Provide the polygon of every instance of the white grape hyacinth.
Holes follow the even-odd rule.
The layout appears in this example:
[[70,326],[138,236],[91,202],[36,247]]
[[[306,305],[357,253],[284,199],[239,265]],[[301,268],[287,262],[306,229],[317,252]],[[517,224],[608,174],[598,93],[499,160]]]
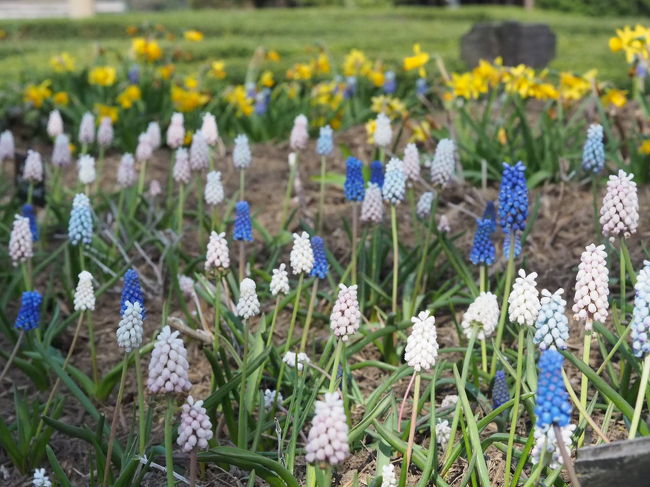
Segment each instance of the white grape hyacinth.
[[382,467],[382,480],[381,487],[397,487],[397,481],[394,464],[390,463]]
[[84,270],[78,276],[78,282],[74,296],[74,307],[75,311],[80,311],[95,310],[95,295],[92,281],[93,277],[91,273]]
[[183,145],[185,137],[184,118],[183,113],[175,112],[171,118],[170,124],[168,127],[166,135],[166,141],[168,146],[173,149],[177,149]]
[[313,250],[309,236],[306,231],[300,234],[296,233],[293,234],[293,246],[290,255],[290,262],[293,274],[296,275],[303,273],[307,274],[312,270],[314,262]]
[[187,358],[187,352],[178,330],[172,332],[169,326],[165,326],[158,335],[151,356],[148,372],[147,387],[151,393],[156,394],[185,393],[192,387],[188,377],[189,365]]
[[153,153],[153,147],[150,140],[147,132],[142,132],[138,138],[138,142],[135,153],[135,157],[138,162],[143,162],[147,161],[152,157]]
[[195,281],[190,277],[181,273],[178,278],[179,287],[182,293],[187,296],[191,296],[195,293],[194,289]]
[[103,117],[98,128],[97,133],[97,139],[99,146],[105,149],[111,145],[113,141],[114,137],[114,132],[113,125],[112,121],[110,117]]
[[448,420],[444,420],[438,419],[435,429],[436,431],[436,442],[444,449],[449,441],[451,433],[451,428],[449,424]]
[[207,248],[205,267],[206,271],[214,270],[218,272],[222,272],[230,267],[228,243],[225,237],[225,231],[218,234],[214,231],[212,231],[210,237]]
[[608,315],[608,298],[609,292],[608,283],[609,277],[607,263],[607,255],[604,245],[589,244],[581,255],[581,260],[576,278],[574,304],[572,308],[574,319],[585,322],[585,330],[592,331],[593,322],[605,323]]
[[447,394],[443,399],[441,403],[441,408],[445,408],[455,406],[459,399],[458,395],[451,394]]
[[445,187],[453,177],[456,160],[456,149],[454,141],[451,139],[441,139],[438,144],[435,151],[433,160],[431,162],[431,178],[432,182]]
[[69,137],[65,134],[59,134],[55,139],[52,154],[52,164],[59,167],[65,167],[70,165],[72,161],[72,157],[71,153]]
[[416,208],[416,212],[417,216],[424,219],[430,215],[432,208],[433,201],[435,196],[433,192],[424,192],[420,197],[417,203]]
[[195,401],[193,397],[189,395],[182,407],[181,418],[180,424],[178,430],[177,444],[187,453],[198,450],[206,450],[208,447],[208,441],[213,437],[212,424],[207,413],[202,400]]
[[252,156],[251,151],[249,146],[248,137],[244,134],[239,134],[234,141],[235,145],[233,151],[233,163],[235,168],[241,170],[248,168],[251,164],[252,160]]
[[207,175],[207,179],[204,191],[204,196],[206,204],[213,206],[220,204],[224,199],[224,190],[221,178],[221,172],[217,171],[210,171]]
[[29,219],[16,213],[9,241],[9,254],[11,258],[13,266],[16,267],[21,263],[28,261],[33,257],[33,238],[30,227]]
[[6,160],[10,160],[14,159],[15,145],[13,135],[11,131],[5,129],[0,135],[0,162]]
[[260,310],[260,304],[257,295],[255,282],[249,278],[245,278],[241,281],[240,288],[240,296],[236,307],[237,315],[238,316],[245,320],[259,314]]
[[406,178],[409,183],[419,180],[420,176],[420,156],[417,147],[414,143],[410,143],[405,147],[403,160],[404,166],[404,170]]
[[[555,428],[549,427],[542,428],[534,427],[534,437],[535,443],[531,453],[531,459],[533,464],[539,463],[543,451],[546,450],[545,459],[549,458],[549,452],[551,455],[549,465],[551,469],[559,469],[564,463],[557,441],[555,434]],[[566,426],[560,427],[563,441],[570,452],[571,446],[571,438],[576,428],[572,423]]]
[[368,222],[379,223],[383,220],[384,208],[381,188],[375,183],[368,183],[362,204],[360,217],[362,222]]
[[435,365],[438,352],[437,333],[435,325],[435,317],[430,315],[430,311],[426,310],[419,313],[417,317],[410,318],[413,324],[411,333],[408,338],[405,353],[405,360],[416,372],[429,371],[433,365]]
[[88,145],[94,143],[95,133],[95,120],[93,115],[89,112],[85,112],[82,118],[79,129],[78,138],[80,143]]
[[40,153],[32,150],[28,150],[24,165],[22,178],[28,182],[37,183],[43,181],[44,172],[43,165]]
[[210,159],[210,148],[204,136],[201,131],[197,131],[193,136],[190,148],[190,167],[192,171],[201,171],[206,169],[209,167]]
[[360,326],[361,314],[357,297],[357,285],[353,285],[348,287],[341,283],[339,286],[339,291],[338,296],[330,316],[330,327],[336,336],[345,342],[349,340],[349,337],[356,333]]
[[215,146],[219,138],[218,126],[215,118],[213,114],[209,113],[204,113],[202,119],[202,125],[200,130],[204,137],[209,146]]
[[288,274],[286,270],[286,264],[282,263],[277,269],[273,269],[273,272],[270,284],[270,290],[272,295],[276,296],[279,294],[288,294],[290,289],[289,285]]
[[95,181],[96,177],[95,158],[89,155],[85,154],[80,157],[78,161],[78,176],[79,182],[85,185],[90,185]]
[[276,401],[279,405],[284,401],[283,397],[281,393],[275,390],[265,389],[264,392],[264,405],[265,409],[270,410]]
[[379,147],[385,149],[390,145],[392,138],[392,130],[390,120],[384,113],[379,113],[376,118],[375,126],[375,130],[373,135],[375,144]]
[[149,143],[152,149],[155,150],[161,147],[162,141],[160,125],[155,121],[153,121],[148,124],[146,132]]
[[137,179],[137,174],[135,168],[135,162],[132,154],[126,153],[122,155],[118,168],[117,175],[117,182],[120,188],[124,189],[130,187],[134,185]]
[[123,315],[119,323],[116,335],[118,345],[123,352],[128,353],[141,346],[143,335],[143,312],[141,304],[137,302],[126,301]]
[[308,120],[306,116],[300,113],[294,120],[294,124],[290,136],[290,146],[293,151],[303,150],[307,147],[307,143],[309,138],[308,133]]
[[32,481],[32,487],[52,487],[52,483],[46,473],[46,470],[43,468],[39,468],[34,470]]
[[305,353],[301,352],[297,354],[291,351],[287,351],[284,355],[282,360],[287,366],[291,368],[296,367],[298,371],[302,371],[305,365],[311,364],[311,361]]
[[189,154],[187,149],[181,147],[176,150],[175,158],[175,162],[173,168],[173,177],[174,181],[178,184],[189,184],[191,177],[191,172],[189,160]]
[[64,127],[63,120],[59,111],[60,110],[55,109],[50,112],[48,119],[47,128],[47,132],[50,138],[54,138],[63,133]]
[[326,393],[323,400],[316,401],[315,407],[316,411],[308,436],[306,447],[306,462],[311,463],[325,463],[331,465],[336,465],[342,462],[349,456],[348,427],[342,400],[338,391]]
[[527,274],[522,268],[519,271],[508,300],[509,308],[509,321],[524,326],[534,326],[536,320],[541,306],[536,281],[537,273],[533,272]]
[[610,241],[614,241],[615,237],[628,237],[632,234],[636,233],[639,220],[639,206],[637,190],[637,185],[633,180],[634,174],[629,174],[620,169],[617,175],[610,175],[607,184],[607,189],[605,194],[600,212],[600,221],[603,235],[609,237]]
[[492,335],[497,325],[499,316],[499,309],[496,295],[489,292],[482,292],[470,305],[463,317],[461,325],[467,338],[471,338],[477,324],[476,337],[480,340],[484,340]]

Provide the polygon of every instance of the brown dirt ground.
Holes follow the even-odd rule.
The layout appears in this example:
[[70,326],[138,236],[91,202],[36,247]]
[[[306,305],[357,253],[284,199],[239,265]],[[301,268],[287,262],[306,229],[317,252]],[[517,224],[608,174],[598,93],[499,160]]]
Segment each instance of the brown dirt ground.
[[[565,296],[570,302],[575,271],[580,254],[587,244],[601,239],[594,229],[592,193],[587,185],[561,183],[547,185],[533,190],[531,200],[540,202],[538,219],[526,243],[526,268],[539,272],[539,284],[552,290],[562,286],[567,290]],[[253,145],[253,165],[247,172],[247,188],[255,188],[246,194],[256,218],[273,234],[279,229],[281,208],[288,174],[287,143]],[[467,255],[474,229],[474,216],[481,213],[487,200],[496,199],[496,187],[481,190],[461,183],[444,190],[438,212],[448,215],[453,233],[466,232],[458,243]],[[100,370],[105,372],[117,364],[121,358],[114,344],[114,331],[117,324],[114,311],[119,305],[119,284],[103,296],[94,315]],[[338,222],[348,217],[349,209],[340,189],[329,187],[326,199],[326,225],[323,233],[328,246],[337,256],[345,258],[349,250],[347,239]],[[65,470],[76,485],[85,485],[89,454],[85,444],[54,433],[51,444]],[[302,189],[292,203],[298,209],[300,218],[312,222],[317,208],[318,186],[309,180],[308,174],[317,174],[319,162],[314,155],[313,141],[300,160],[300,177]],[[150,312],[145,331],[147,337],[153,337],[160,323],[162,303],[162,288],[152,267],[140,256],[133,256],[133,264],[141,271]],[[353,472],[358,471],[363,486],[374,477],[374,459],[371,450],[361,450],[353,455],[342,469],[339,485],[351,486]],[[205,397],[209,388],[210,369],[196,343],[190,341],[188,348],[194,397]],[[30,381],[14,368],[0,394],[0,408],[6,421],[14,421],[11,384],[27,394],[33,393]],[[356,156],[369,161],[363,126],[341,133],[339,141],[345,143]],[[224,472],[210,468],[202,486],[244,485],[246,476],[241,472]],[[17,473],[4,455],[0,451],[0,484],[15,486],[29,485],[28,480]],[[363,392],[372,391],[387,375],[373,367],[354,372]],[[222,172],[227,194],[236,191],[239,176],[232,167],[229,155],[217,158],[217,166]],[[642,218],[638,234],[628,241],[636,267],[643,261],[640,245],[650,234],[650,223]],[[129,380],[119,429],[126,432],[130,426],[135,395],[134,381]],[[170,166],[170,153],[160,150],[149,167],[149,174],[164,181]],[[440,347],[458,345],[458,338],[452,326],[445,326],[450,317],[438,317]],[[89,423],[88,418],[72,399],[66,402],[63,420],[75,424]],[[494,474],[494,485],[500,485],[504,459],[502,454],[493,447],[488,451],[490,472]],[[73,363],[84,370],[89,370],[89,353],[85,345],[88,336],[82,335],[82,342],[72,359]],[[463,479],[466,462],[461,459],[447,476],[451,485],[458,485]],[[582,340],[579,326],[573,322],[570,349],[580,351]],[[408,214],[403,207],[400,229],[405,240],[411,240]],[[185,250],[198,255],[203,253],[195,238],[186,238],[183,243]],[[338,152],[329,164],[329,171],[344,172],[344,160]],[[120,156],[111,153],[105,162],[106,174],[114,174]],[[611,438],[624,438],[624,429],[619,418],[610,431]],[[154,442],[161,437],[162,413],[154,415]],[[640,190],[641,208],[650,206],[650,189],[643,186]],[[378,357],[375,350],[368,349],[361,352],[353,361]],[[144,485],[161,486],[163,476],[153,473]],[[106,403],[98,405],[109,418],[112,414],[113,396]],[[502,260],[490,268],[490,274],[502,273],[506,264]],[[400,398],[407,387],[405,380],[394,388]],[[577,391],[579,378],[575,370],[569,368],[572,381]],[[65,350],[71,337],[67,335],[61,338],[61,348]],[[109,176],[104,189],[114,188],[114,178]],[[442,389],[438,398],[455,391]],[[598,362],[601,358],[595,351],[591,359]],[[612,263],[611,269],[618,273],[618,263]],[[522,421],[520,428],[523,434],[528,426]],[[75,174],[68,174],[69,182],[74,180]],[[38,393],[43,401],[47,391]],[[279,323],[286,323],[286,317],[281,317]],[[328,333],[321,328],[320,337]],[[415,470],[411,478],[418,479]],[[288,248],[283,258],[288,259]]]

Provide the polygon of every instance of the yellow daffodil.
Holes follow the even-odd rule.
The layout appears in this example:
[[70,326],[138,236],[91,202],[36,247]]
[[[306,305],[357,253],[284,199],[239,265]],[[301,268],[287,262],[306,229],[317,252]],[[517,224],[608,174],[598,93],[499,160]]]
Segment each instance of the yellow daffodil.
[[329,108],[333,110],[337,110],[344,99],[342,93],[338,88],[337,83],[333,81],[331,82],[322,82],[315,85],[312,89],[311,96],[312,104]]
[[55,72],[60,73],[71,72],[75,70],[75,60],[68,52],[63,52],[55,56],[50,59],[50,64],[52,68]]
[[317,58],[314,59],[313,65],[313,69],[315,73],[324,74],[329,74],[331,69],[329,57],[324,53],[320,53]]
[[381,87],[384,85],[385,77],[383,70],[381,67],[371,70],[368,74],[368,78],[372,84],[376,87]]
[[342,111],[338,111],[335,116],[330,119],[329,122],[330,127],[334,130],[338,130],[341,128],[342,124],[342,119],[343,115]]
[[288,70],[286,74],[287,79],[297,81],[303,81],[311,79],[313,75],[313,66],[309,63],[296,63],[293,67]]
[[383,113],[392,119],[403,117],[407,114],[406,106],[402,101],[397,98],[384,95],[381,95],[371,98],[371,110],[376,113]]
[[56,93],[55,93],[52,98],[54,103],[59,106],[67,106],[69,102],[69,96],[67,92],[61,91]]
[[124,110],[131,108],[135,102],[141,99],[141,88],[137,85],[128,85],[117,97],[117,101],[121,106]]
[[370,119],[365,125],[366,132],[367,138],[367,143],[371,145],[374,145],[374,135],[376,127],[376,119]]
[[203,33],[197,30],[188,30],[184,32],[184,38],[189,41],[192,42],[198,42],[202,41],[204,37]]
[[183,141],[183,145],[188,146],[191,144],[193,136],[193,132],[191,130],[187,130],[189,131],[186,131],[185,136]]
[[260,77],[260,85],[264,86],[265,87],[271,87],[275,84],[273,74],[271,71],[267,70],[265,71],[264,71]]
[[111,119],[112,123],[116,122],[118,118],[118,108],[114,106],[104,105],[106,104],[94,103],[94,111],[97,115],[96,120],[99,124],[103,118],[108,117]]
[[472,71],[473,76],[483,84],[487,84],[490,88],[496,87],[501,82],[502,76],[502,62],[501,58],[497,58],[493,64],[481,59],[478,65]]
[[209,100],[209,96],[194,90],[188,90],[174,84],[171,88],[171,98],[175,109],[181,112],[190,112],[205,105]]
[[46,80],[37,85],[33,84],[27,85],[25,89],[23,94],[23,98],[25,102],[30,103],[36,108],[40,108],[43,104],[45,100],[49,98],[53,94],[50,88],[51,82],[50,80]]
[[563,99],[570,100],[578,100],[582,98],[590,91],[591,87],[590,81],[584,77],[578,76],[568,72],[560,72],[559,90]]
[[224,97],[227,103],[236,108],[238,116],[250,116],[254,110],[254,100],[248,97],[247,91],[243,85],[237,85],[227,89],[224,94]]
[[639,24],[632,28],[625,26],[621,29],[616,30],[616,36],[609,39],[609,48],[614,52],[623,51],[627,62],[632,63],[638,57],[648,60],[650,56],[650,30]]
[[408,57],[404,58],[403,62],[403,66],[405,71],[410,71],[418,68],[419,77],[426,77],[426,72],[424,67],[430,58],[429,54],[421,51],[421,47],[419,43],[415,43],[413,47],[413,55]]
[[198,86],[198,79],[194,76],[186,76],[184,80],[184,87],[190,90],[196,89]]
[[344,76],[352,76],[365,75],[371,70],[371,64],[364,53],[357,49],[353,49],[344,57],[343,68]]
[[218,60],[211,63],[209,74],[213,77],[217,79],[224,79],[226,76],[225,66],[225,62],[221,60]]
[[431,131],[431,127],[430,123],[426,120],[422,120],[421,122],[413,124],[411,127],[412,132],[409,142],[424,142],[429,139],[429,135]]
[[69,143],[69,147],[71,154],[75,154],[77,150],[77,148],[75,144],[71,143]]
[[175,71],[175,65],[173,64],[167,64],[158,68],[157,71],[158,75],[164,80],[168,80],[171,78]]
[[272,62],[277,62],[280,60],[280,56],[278,52],[274,50],[268,50],[266,54],[266,59]]
[[284,84],[288,99],[296,99],[298,95],[300,86],[296,83],[295,83]]
[[650,155],[650,139],[645,139],[640,145],[638,149],[638,153],[646,155]]
[[99,66],[94,68],[89,72],[88,77],[88,82],[91,84],[101,86],[111,86],[115,83],[117,76],[116,69],[111,66]]
[[138,37],[133,39],[132,44],[132,51],[135,57],[146,62],[154,62],[162,57],[162,50],[158,42],[152,39],[147,39],[143,37]]
[[504,127],[500,127],[497,132],[497,141],[502,145],[506,145],[508,141],[507,135],[506,131]]
[[471,73],[461,73],[463,74],[452,73],[452,79],[448,82],[454,96],[467,99],[476,99],[483,93],[487,92],[487,84],[482,79],[478,78]]
[[613,106],[618,108],[622,107],[626,104],[627,100],[626,95],[628,91],[615,89],[610,89],[601,97],[601,101],[605,107]]

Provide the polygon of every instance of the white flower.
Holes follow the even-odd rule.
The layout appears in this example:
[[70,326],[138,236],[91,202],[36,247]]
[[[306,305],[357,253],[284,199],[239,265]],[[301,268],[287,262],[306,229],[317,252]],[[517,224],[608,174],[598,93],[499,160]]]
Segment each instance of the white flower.
[[448,421],[439,419],[438,418],[435,430],[436,430],[436,442],[444,449],[448,443],[451,433],[451,428]]
[[339,284],[339,291],[338,296],[330,316],[330,327],[333,331],[335,336],[339,337],[343,341],[348,341],[350,336],[357,332],[360,326],[361,314],[357,297],[357,284],[347,287],[343,284]]
[[178,282],[180,290],[186,295],[191,296],[194,292],[194,287],[195,281],[190,277],[182,274],[178,276]]
[[233,163],[235,168],[242,170],[247,168],[251,165],[252,157],[247,136],[244,134],[240,134],[234,139],[235,146],[233,152]]
[[607,184],[607,189],[600,212],[600,222],[604,236],[609,236],[611,242],[616,236],[628,237],[636,232],[639,220],[639,206],[636,183],[632,179],[634,174],[628,174],[620,169],[618,175],[610,175]]
[[405,194],[405,178],[403,162],[397,158],[391,158],[386,167],[386,170],[384,182],[382,190],[382,194],[385,201],[395,205],[404,200]]
[[188,376],[189,364],[187,361],[187,353],[182,340],[179,336],[179,331],[171,332],[170,326],[165,326],[159,334],[152,352],[148,372],[147,387],[151,393],[186,393],[191,387]]
[[125,153],[122,157],[119,164],[118,168],[117,177],[117,181],[118,185],[122,188],[127,188],[136,183],[137,177],[133,155],[129,153]]
[[201,131],[197,131],[193,136],[190,148],[190,167],[192,171],[200,171],[208,168],[210,159],[210,150],[207,142]]
[[202,125],[200,130],[209,146],[214,146],[217,142],[219,137],[217,124],[214,115],[210,113],[204,113],[202,120]]
[[95,310],[95,296],[92,281],[93,277],[91,273],[84,270],[78,276],[78,285],[77,285],[74,297],[74,307],[75,311]]
[[55,139],[52,154],[52,164],[56,166],[62,167],[67,166],[71,164],[72,160],[69,137],[65,134],[59,134]]
[[409,143],[406,147],[404,151],[404,158],[403,158],[405,177],[410,181],[417,181],[420,176],[420,162],[419,153],[417,147],[414,143]]
[[338,391],[331,393],[326,393],[323,401],[316,401],[316,413],[312,421],[312,425],[309,432],[306,447],[306,462],[311,463],[327,463],[331,465],[336,465],[344,461],[349,456],[348,429],[342,400]]
[[218,234],[214,231],[212,231],[210,237],[207,248],[207,252],[205,266],[206,271],[213,269],[219,272],[229,268],[230,266],[228,243],[225,237],[225,232]]
[[12,260],[13,267],[17,267],[20,263],[25,262],[33,257],[33,238],[30,227],[29,218],[17,214],[14,219],[12,231],[10,235],[9,246],[9,254]]
[[96,178],[95,160],[91,155],[83,154],[78,161],[78,177],[80,182],[85,185],[89,185],[93,183]]
[[282,359],[285,364],[291,368],[297,367],[298,371],[302,371],[305,364],[310,365],[311,361],[305,353],[301,352],[297,354],[291,351],[287,351]]
[[167,145],[172,149],[176,149],[182,146],[184,142],[185,137],[184,120],[183,114],[177,112],[172,115],[171,119],[170,124],[167,131],[166,136]]
[[305,149],[307,145],[308,139],[308,121],[306,116],[300,113],[294,120],[294,124],[290,136],[290,146],[292,150],[296,151]]
[[[534,429],[534,434],[535,444],[531,452],[531,459],[533,464],[539,463],[542,453],[545,448],[547,453],[544,457],[549,458],[548,453],[551,453],[549,465],[551,469],[559,469],[563,464],[563,459],[557,441],[555,434],[555,428],[548,427],[544,428],[540,428],[536,426]],[[560,427],[563,441],[570,453],[571,445],[571,437],[576,428],[572,423],[566,426]]]
[[389,118],[383,113],[378,113],[376,120],[374,136],[374,142],[378,147],[385,148],[389,146],[391,142],[392,136],[392,131]]
[[126,301],[125,308],[116,333],[118,346],[126,353],[130,352],[141,345],[143,336],[143,312],[141,304],[137,302]]
[[152,121],[148,125],[146,132],[149,143],[153,150],[160,148],[161,144],[161,130],[158,122]]
[[409,366],[413,367],[416,372],[427,371],[435,364],[438,353],[437,335],[434,316],[430,315],[429,311],[426,310],[419,313],[417,317],[410,318],[413,324],[411,333],[408,338],[405,353],[405,359]]
[[447,394],[443,399],[441,404],[441,408],[445,408],[455,406],[458,401],[459,397],[457,395],[451,394]]
[[80,144],[91,144],[94,142],[95,134],[95,124],[94,117],[91,112],[86,112],[83,116],[80,124],[78,137]]
[[98,143],[101,147],[105,148],[111,145],[113,141],[114,137],[114,133],[112,121],[110,117],[103,117],[98,128],[97,133],[97,139]]
[[138,162],[148,161],[152,156],[153,152],[153,148],[151,142],[147,133],[145,131],[139,135],[138,140],[138,144],[135,153],[135,157]]
[[44,468],[40,468],[34,470],[32,481],[32,487],[52,487],[52,483],[46,473],[46,471]]
[[397,487],[397,480],[394,465],[390,463],[382,467],[382,480],[381,487]]
[[431,176],[432,182],[439,184],[441,186],[445,186],[451,179],[454,173],[456,158],[456,150],[454,141],[451,139],[441,139],[437,145],[431,165]]
[[523,269],[520,269],[508,299],[509,309],[509,318],[510,322],[528,326],[534,326],[536,320],[540,309],[539,291],[537,289],[536,284],[537,273],[532,272],[527,275]]
[[224,199],[224,190],[221,178],[221,173],[218,171],[210,171],[207,175],[207,181],[204,190],[204,196],[206,204],[214,206],[220,204]]
[[277,399],[278,405],[282,403],[284,399],[281,393],[275,390],[265,389],[264,394],[264,406],[267,410],[271,409]]
[[293,274],[308,273],[311,271],[314,263],[314,257],[310,239],[308,234],[305,231],[300,234],[294,233],[293,236],[294,241],[290,256],[290,262]]
[[282,262],[277,269],[273,269],[273,274],[271,280],[270,287],[270,291],[274,297],[280,293],[285,294],[285,295],[289,293],[290,287],[289,288],[288,274],[286,270],[286,265]]
[[47,125],[47,133],[51,138],[55,138],[63,133],[64,126],[63,121],[61,115],[59,111],[56,109],[50,112]]
[[1,162],[7,159],[12,160],[14,157],[15,150],[14,139],[11,131],[5,129],[0,135],[0,162]]
[[202,400],[197,401],[190,395],[182,406],[181,421],[178,430],[177,444],[182,447],[182,450],[187,453],[196,450],[204,450],[208,448],[208,441],[213,437],[212,424],[207,413]]
[[493,333],[497,325],[499,316],[499,311],[497,297],[493,294],[489,292],[482,292],[470,305],[463,317],[461,325],[466,336],[470,338],[474,331],[474,327],[478,325],[476,337],[481,340],[487,339]]
[[373,183],[368,183],[361,209],[361,216],[360,214],[361,221],[366,222],[380,223],[383,218],[384,209],[381,190],[377,184]]
[[236,310],[237,311],[237,315],[245,320],[259,314],[260,310],[260,304],[256,292],[256,284],[251,278],[244,278],[240,284],[240,295]]
[[439,219],[437,228],[440,233],[449,233],[451,229],[449,221],[446,215],[442,214]]
[[173,169],[173,176],[175,183],[188,184],[191,178],[191,174],[189,160],[189,155],[186,149],[181,147],[177,149],[175,157],[175,161]]
[[37,183],[43,181],[43,174],[44,174],[42,161],[40,153],[32,150],[28,150],[26,159],[24,164],[23,173],[22,177],[27,181]]
[[424,192],[420,197],[417,204],[416,209],[417,214],[420,218],[424,218],[430,215],[434,198],[434,192]]
[[533,339],[534,343],[539,345],[540,350],[555,349],[563,350],[567,348],[567,343],[569,336],[568,323],[568,319],[565,313],[566,302],[562,297],[564,290],[560,287],[556,292],[552,294],[546,289],[542,289],[541,307],[535,325],[535,334]]
[[151,198],[155,198],[161,194],[162,192],[162,188],[160,182],[156,179],[152,179],[149,184],[148,193]]
[[585,321],[585,330],[590,331],[594,321],[604,323],[608,315],[608,297],[609,293],[608,282],[609,277],[607,263],[607,256],[604,245],[590,244],[582,254],[576,279],[574,303],[572,310],[576,320]]

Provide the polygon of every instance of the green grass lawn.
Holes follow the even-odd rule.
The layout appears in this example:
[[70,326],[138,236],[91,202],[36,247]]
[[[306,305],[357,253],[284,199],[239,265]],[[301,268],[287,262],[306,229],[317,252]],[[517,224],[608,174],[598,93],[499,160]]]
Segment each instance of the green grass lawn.
[[185,29],[194,28],[206,33],[205,41],[197,44],[184,41],[162,41],[163,46],[169,48],[176,44],[189,49],[193,56],[193,60],[177,67],[182,72],[192,72],[199,65],[215,59],[226,59],[230,73],[242,75],[255,48],[259,46],[275,49],[283,56],[276,70],[281,71],[294,62],[305,59],[316,44],[325,45],[339,63],[350,48],[363,49],[371,58],[379,57],[390,65],[397,66],[403,56],[410,52],[413,42],[420,42],[426,51],[441,54],[450,70],[462,70],[464,66],[459,56],[459,39],[477,21],[510,19],[548,23],[558,36],[558,54],[550,67],[559,70],[571,70],[579,73],[594,67],[598,68],[601,79],[612,79],[621,85],[626,79],[626,67],[622,57],[609,51],[607,42],[616,27],[644,20],[627,18],[594,18],[547,11],[526,12],[517,8],[464,7],[457,10],[438,8],[402,7],[389,9],[292,9],[180,11],[157,13],[137,13],[121,15],[105,15],[84,21],[54,20],[0,21],[0,28],[6,31],[7,37],[0,42],[0,69],[4,81],[16,81],[31,73],[46,73],[49,69],[48,59],[64,49],[80,59],[91,59],[97,47],[128,48],[130,41],[124,29],[129,25],[160,24],[179,34]]

